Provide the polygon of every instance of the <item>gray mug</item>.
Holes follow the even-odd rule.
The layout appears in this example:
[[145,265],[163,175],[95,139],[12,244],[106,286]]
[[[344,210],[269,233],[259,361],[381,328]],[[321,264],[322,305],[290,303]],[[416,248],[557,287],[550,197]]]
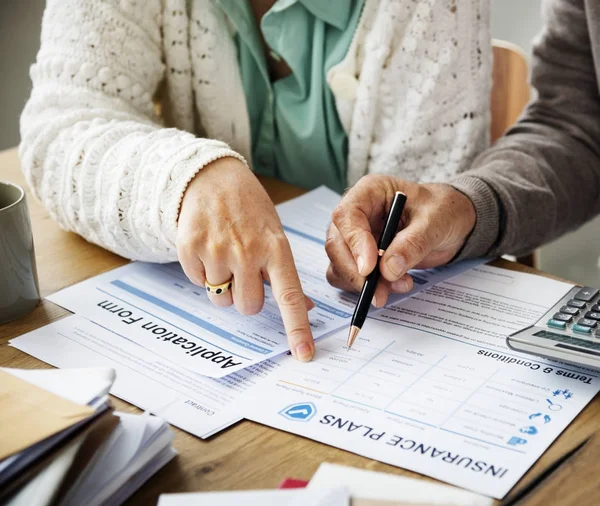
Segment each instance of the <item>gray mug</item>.
[[9,322],[33,310],[40,300],[32,232],[25,192],[22,188],[12,183],[0,181],[0,324]]

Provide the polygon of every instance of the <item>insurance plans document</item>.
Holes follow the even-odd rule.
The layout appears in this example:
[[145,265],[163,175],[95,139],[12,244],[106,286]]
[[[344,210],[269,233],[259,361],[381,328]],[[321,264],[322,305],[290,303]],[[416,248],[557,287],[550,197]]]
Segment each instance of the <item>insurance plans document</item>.
[[[258,315],[245,317],[239,314],[234,307],[224,309],[213,306],[203,287],[196,286],[188,280],[179,263],[157,264],[134,262],[77,284],[49,296],[49,300],[112,331],[193,372],[215,378],[223,377],[285,352],[289,349],[281,316],[270,287],[266,284],[264,307]],[[315,307],[309,314],[313,337],[317,339],[349,324],[356,302],[356,297],[331,287],[325,277],[329,261],[324,248],[327,229],[334,209],[340,199],[339,195],[323,187],[282,205],[278,209],[285,232],[288,237],[305,294],[313,300]],[[414,272],[415,292],[469,268],[472,264],[468,262],[451,267]]]
[[314,361],[303,365],[284,356],[276,361],[278,367],[240,399],[240,409],[246,418],[310,438],[390,464],[406,468],[485,495],[501,499],[595,395],[600,385],[598,372],[510,351],[504,341],[508,334],[533,323],[570,289],[572,285],[529,274],[482,265],[427,289],[368,318],[352,350],[346,348],[347,329],[318,342]]

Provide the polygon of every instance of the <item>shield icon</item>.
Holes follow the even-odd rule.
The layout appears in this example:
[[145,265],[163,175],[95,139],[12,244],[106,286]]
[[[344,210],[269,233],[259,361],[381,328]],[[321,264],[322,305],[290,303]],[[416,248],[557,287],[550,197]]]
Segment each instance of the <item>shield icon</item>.
[[316,413],[317,410],[315,405],[311,402],[306,402],[302,403],[298,403],[290,405],[285,408],[279,412],[280,415],[292,421],[308,422]]

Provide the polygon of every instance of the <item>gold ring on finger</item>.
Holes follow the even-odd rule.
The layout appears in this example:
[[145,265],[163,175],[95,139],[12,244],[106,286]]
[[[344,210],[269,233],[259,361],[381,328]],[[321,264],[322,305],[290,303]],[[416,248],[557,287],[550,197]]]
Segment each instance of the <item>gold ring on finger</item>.
[[230,290],[232,286],[233,278],[223,283],[215,285],[211,284],[207,281],[205,282],[205,286],[208,293],[211,293],[216,295],[220,295]]

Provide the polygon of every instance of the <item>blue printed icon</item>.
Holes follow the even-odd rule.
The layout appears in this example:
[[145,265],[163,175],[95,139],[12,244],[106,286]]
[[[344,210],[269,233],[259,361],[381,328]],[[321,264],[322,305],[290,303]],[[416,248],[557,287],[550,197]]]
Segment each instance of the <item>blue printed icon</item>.
[[305,403],[299,403],[288,406],[279,412],[280,415],[292,421],[308,422],[316,413],[317,410],[315,405],[310,402]]
[[566,401],[567,400],[570,399],[574,394],[568,389],[567,389],[562,390],[558,389],[552,392],[553,397],[556,397],[562,395]]
[[534,426],[526,426],[528,427],[523,427],[520,429],[519,430],[520,432],[525,434],[534,435],[538,433],[538,429]]
[[523,445],[527,444],[527,440],[522,438],[516,437],[511,437],[507,444],[515,446],[518,445]]
[[551,421],[551,418],[548,414],[542,415],[542,413],[538,412],[539,413],[535,413],[531,414],[528,416],[529,420],[533,420],[539,417],[542,417],[543,415],[543,421],[545,425]]
[[548,404],[548,409],[552,411],[559,411],[562,409],[562,405],[552,402],[552,400],[548,398],[546,400]]

